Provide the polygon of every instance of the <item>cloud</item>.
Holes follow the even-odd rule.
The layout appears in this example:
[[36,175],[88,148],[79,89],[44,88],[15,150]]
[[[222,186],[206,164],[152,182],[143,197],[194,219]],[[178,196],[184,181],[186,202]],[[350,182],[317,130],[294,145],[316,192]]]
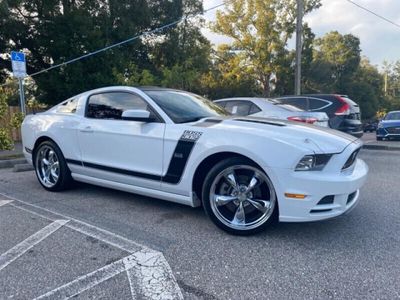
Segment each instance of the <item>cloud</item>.
[[[343,34],[350,33],[360,38],[361,44],[362,54],[368,57],[373,64],[380,64],[385,60],[393,61],[400,60],[400,28],[393,25],[361,9],[345,0],[322,0],[322,6],[303,18],[310,26],[318,38],[328,32],[335,30]],[[352,0],[355,2],[399,24],[400,24],[400,0]],[[225,37],[211,33],[209,29],[204,29],[203,33],[209,38],[212,43],[217,44],[229,42],[229,40]],[[206,8],[222,3],[222,0],[203,0],[205,10]],[[206,19],[210,21],[215,20],[215,10],[206,14]]]

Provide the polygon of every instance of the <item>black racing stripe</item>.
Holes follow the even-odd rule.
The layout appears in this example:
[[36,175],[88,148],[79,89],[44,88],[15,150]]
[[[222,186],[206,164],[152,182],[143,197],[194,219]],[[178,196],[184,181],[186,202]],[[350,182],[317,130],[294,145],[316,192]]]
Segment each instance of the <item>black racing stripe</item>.
[[83,162],[83,166],[86,167],[93,168],[105,171],[121,174],[126,175],[143,178],[146,179],[159,181],[161,180],[161,176],[145,173],[134,171],[123,169],[112,167],[96,164],[87,162]]
[[140,172],[129,170],[106,166],[83,161],[83,162],[71,159],[66,159],[67,163],[71,164],[82,165],[82,166],[101,170],[131,176],[152,180],[158,181],[162,181],[166,183],[175,184],[179,183],[184,172],[187,162],[192,151],[197,141],[202,134],[202,132],[192,131],[184,131],[184,132],[177,144],[173,153],[166,175],[162,176]]
[[166,175],[162,179],[162,181],[167,183],[176,184],[180,181],[184,171],[187,162],[191,152],[195,144],[195,141],[179,140],[177,144],[168,168]]
[[82,167],[82,162],[77,160],[70,159],[66,159],[66,161],[68,164],[81,165]]

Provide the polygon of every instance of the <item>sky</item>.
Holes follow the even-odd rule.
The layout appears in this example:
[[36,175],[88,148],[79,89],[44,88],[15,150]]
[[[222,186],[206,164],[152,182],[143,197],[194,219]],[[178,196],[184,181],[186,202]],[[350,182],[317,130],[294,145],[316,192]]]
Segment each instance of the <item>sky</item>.
[[[318,9],[305,16],[304,20],[308,23],[314,33],[319,37],[330,31],[336,30],[342,34],[346,34],[350,33],[360,38],[362,54],[370,59],[371,63],[376,65],[381,66],[384,60],[391,61],[400,60],[400,28],[385,21],[361,9],[345,0],[322,0],[322,6]],[[400,0],[352,0],[355,2],[400,25]],[[216,45],[223,43],[229,42],[228,38],[214,34],[207,29],[202,31],[210,41]],[[223,2],[223,0],[203,0],[204,9],[214,6]],[[216,10],[208,12],[205,16],[207,21],[211,21],[215,20],[215,14]],[[294,47],[293,39],[289,44],[289,47]],[[224,10],[221,6],[220,10]]]

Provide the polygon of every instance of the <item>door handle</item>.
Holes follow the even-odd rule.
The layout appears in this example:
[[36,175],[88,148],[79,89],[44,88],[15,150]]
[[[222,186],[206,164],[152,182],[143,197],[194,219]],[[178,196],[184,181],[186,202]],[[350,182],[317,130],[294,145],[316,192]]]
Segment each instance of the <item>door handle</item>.
[[87,126],[79,130],[82,132],[91,133],[93,132],[93,130],[91,126]]

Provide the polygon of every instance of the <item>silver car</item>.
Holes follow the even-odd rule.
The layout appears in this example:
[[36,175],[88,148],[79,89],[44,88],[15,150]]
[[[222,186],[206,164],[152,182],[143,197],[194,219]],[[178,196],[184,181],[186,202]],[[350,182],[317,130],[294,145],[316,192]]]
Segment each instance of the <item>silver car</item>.
[[308,112],[291,105],[282,103],[278,100],[274,99],[246,97],[238,97],[234,98],[226,98],[213,101],[232,114],[239,116],[246,116],[248,115],[260,117],[281,119],[295,121],[327,127],[329,119],[326,113],[322,112]]

